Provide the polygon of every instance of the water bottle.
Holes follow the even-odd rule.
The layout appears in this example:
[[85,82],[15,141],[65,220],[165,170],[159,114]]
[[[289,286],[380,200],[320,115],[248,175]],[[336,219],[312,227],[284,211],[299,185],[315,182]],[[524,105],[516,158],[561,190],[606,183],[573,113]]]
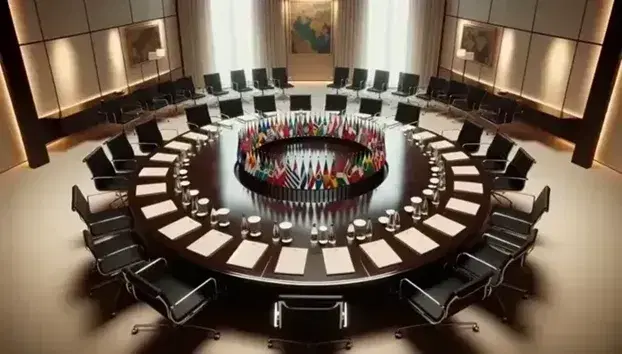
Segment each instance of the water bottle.
[[395,230],[399,230],[400,226],[401,226],[400,221],[400,216],[399,211],[396,211],[395,215],[394,216],[394,220],[393,218],[394,223],[393,227]]
[[350,223],[347,228],[346,237],[348,241],[350,241],[354,240],[355,236],[355,228],[353,224],[351,223]]
[[328,234],[328,228],[325,226],[323,225],[319,227],[319,241],[318,239],[319,244],[324,245],[328,243],[328,237],[327,232]]
[[368,217],[366,225],[366,230],[365,235],[368,240],[369,240],[372,238],[373,232],[373,225],[370,217],[369,219]]
[[440,194],[438,190],[439,189],[434,189],[432,200],[432,204],[436,206],[438,206],[440,202]]
[[215,226],[218,222],[218,214],[216,210],[217,209],[212,208],[210,214],[210,224],[211,226]]
[[334,232],[334,225],[331,223],[330,227],[329,225],[328,236],[328,242],[333,245],[336,244],[336,236]]
[[427,198],[424,197],[421,204],[421,215],[425,216],[429,214],[428,213],[429,210]]
[[318,242],[318,230],[315,223],[314,222],[312,226],[310,240],[312,244],[314,244]]
[[241,221],[241,227],[240,225],[241,230],[241,234],[242,236],[246,236],[249,232],[249,227],[246,216],[243,213]]
[[272,240],[276,242],[278,242],[280,239],[280,231],[277,222],[274,222],[272,232]]

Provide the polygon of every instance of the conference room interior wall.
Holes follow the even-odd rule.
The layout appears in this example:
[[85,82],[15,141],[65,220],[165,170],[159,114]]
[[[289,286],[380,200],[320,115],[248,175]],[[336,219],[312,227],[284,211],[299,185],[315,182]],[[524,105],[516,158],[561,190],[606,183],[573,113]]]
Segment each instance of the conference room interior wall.
[[[506,91],[544,105],[561,116],[582,117],[612,6],[612,0],[447,0],[439,73],[443,76],[466,81],[475,81],[500,91]],[[467,62],[455,56],[460,44],[463,27],[467,24],[497,29],[497,39],[493,64],[488,66]]]
[[[178,33],[175,0],[9,0],[12,14],[37,112],[40,118],[64,116],[75,112],[75,108],[86,102],[98,102],[101,97],[116,91],[131,91],[132,87],[147,81],[181,76],[182,66]],[[160,29],[161,42],[166,54],[162,59],[132,66],[127,55],[125,29],[133,25],[157,25]]]
[[618,72],[611,98],[599,140],[595,156],[595,160],[622,173],[622,83],[622,60],[618,66]]
[[0,65],[0,173],[5,171],[25,161],[26,157],[19,129],[6,83],[2,65]]

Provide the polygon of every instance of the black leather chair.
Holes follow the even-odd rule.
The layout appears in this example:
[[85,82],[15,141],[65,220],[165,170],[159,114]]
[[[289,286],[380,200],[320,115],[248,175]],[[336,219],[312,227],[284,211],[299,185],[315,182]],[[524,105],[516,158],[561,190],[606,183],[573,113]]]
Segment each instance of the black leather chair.
[[223,100],[219,101],[219,105],[221,117],[224,119],[234,118],[242,116],[245,114],[241,98],[233,99]]
[[290,111],[296,111],[301,110],[306,111],[310,111],[312,110],[311,99],[311,95],[291,95],[290,98]]
[[232,70],[230,73],[230,77],[232,85],[232,89],[240,94],[240,98],[243,98],[242,93],[249,92],[253,91],[253,88],[248,86],[244,70]]
[[139,149],[144,153],[150,153],[163,145],[164,141],[162,134],[159,128],[155,119],[151,119],[136,126],[135,129],[138,139]]
[[261,91],[264,96],[264,91],[269,90],[273,90],[274,86],[270,82],[267,75],[267,68],[256,68],[252,70],[252,77],[254,88]]
[[342,296],[324,295],[280,295],[274,304],[272,326],[280,332],[287,332],[288,339],[274,338],[268,339],[268,347],[272,348],[275,343],[301,344],[308,347],[332,344],[345,344],[346,349],[352,349],[352,340],[348,338],[332,339],[334,332],[341,332],[347,329],[349,321],[348,310],[348,304]]
[[213,339],[217,340],[221,337],[219,332],[210,328],[187,324],[191,320],[219,295],[216,279],[212,278],[207,279],[197,286],[191,285],[172,275],[164,258],[159,258],[147,264],[124,269],[123,274],[130,290],[136,299],[147,304],[168,320],[168,324],[156,323],[134,325],[131,332],[133,335],[142,330],[150,330],[162,327],[183,327],[203,330],[212,334]]
[[91,212],[90,204],[87,197],[85,197],[77,185],[72,186],[72,210],[78,214],[87,227],[90,234],[96,237],[124,230],[131,230],[133,223],[132,215],[128,208],[112,208],[100,211],[95,213]]
[[484,89],[478,87],[472,86],[468,86],[468,92],[466,97],[456,97],[450,100],[450,105],[463,111],[468,112],[474,111],[478,110],[480,105],[483,101],[487,93]]
[[345,88],[346,86],[349,75],[349,68],[345,67],[335,67],[334,70],[333,77],[333,81],[332,83],[327,85],[328,88],[331,88],[336,90],[336,94],[339,94],[339,90]]
[[415,95],[418,87],[420,78],[419,75],[409,73],[399,72],[398,86],[396,91],[391,92],[391,94],[402,98],[407,98],[407,102],[411,101],[409,97]]
[[546,185],[537,197],[529,194],[521,193],[529,196],[533,199],[531,211],[527,212],[516,209],[511,206],[510,207],[498,205],[493,207],[490,218],[490,224],[497,227],[522,235],[531,235],[534,231],[535,226],[544,213],[549,212],[550,194],[550,187]]
[[275,87],[281,89],[281,95],[278,96],[277,99],[283,98],[287,98],[287,95],[285,93],[285,89],[295,87],[289,82],[289,78],[288,73],[286,67],[278,67],[276,68],[272,68],[272,80]]
[[189,129],[195,131],[199,131],[203,127],[212,124],[212,122],[209,110],[207,104],[202,104],[185,108],[187,123]]
[[121,171],[134,171],[137,167],[137,158],[131,145],[125,133],[121,132],[107,140],[104,144],[106,145],[112,157],[112,163],[116,170]]
[[478,332],[479,328],[477,322],[443,322],[448,318],[465,308],[482,299],[488,294],[488,286],[493,276],[493,272],[489,271],[480,276],[474,276],[470,273],[458,267],[448,265],[435,269],[430,269],[424,278],[414,281],[407,278],[401,279],[399,285],[399,295],[401,299],[405,299],[411,307],[429,323],[412,325],[399,328],[395,333],[396,338],[401,338],[404,330],[416,327],[439,326],[443,325],[450,326],[469,326],[474,332]]
[[[484,169],[494,171],[505,170],[508,158],[508,157],[515,144],[509,137],[501,133],[497,132],[494,137],[491,143],[468,143],[463,145],[468,146],[472,146],[473,148],[485,145],[490,145],[486,151],[485,155],[479,155],[471,154],[471,160],[479,161]],[[483,163],[485,159],[487,162]]]
[[428,86],[425,88],[425,92],[416,94],[416,98],[420,99],[426,102],[426,108],[429,107],[430,103],[437,98],[437,96],[442,94],[446,92],[449,84],[447,80],[439,77],[432,76],[429,80]]
[[[456,143],[466,151],[471,153],[476,152],[479,148],[478,144],[481,142],[481,138],[484,128],[468,120],[465,120],[460,130],[457,140],[453,141]],[[455,129],[441,131],[443,136],[446,131],[455,131],[456,129]]]
[[520,110],[519,111],[518,103],[510,98],[506,97],[502,97],[492,94],[487,94],[484,98],[477,112],[480,117],[498,126],[504,124],[511,123]]
[[265,117],[270,116],[274,116],[277,112],[276,103],[276,99],[274,95],[265,95],[261,96],[254,96],[253,99],[255,112],[260,114]]
[[170,105],[176,105],[189,99],[184,93],[183,89],[180,87],[183,81],[178,81],[184,79],[182,78],[176,81],[170,81],[162,82],[158,84],[158,90],[161,95],[157,98],[165,98]]
[[145,110],[152,112],[156,112],[161,109],[169,105],[169,100],[158,91],[158,85],[151,85],[144,87],[140,88],[131,95],[142,105]]
[[101,100],[99,113],[105,116],[108,122],[116,124],[126,124],[140,117],[144,114],[144,109],[140,102],[131,95],[125,96],[112,98],[105,100]]
[[118,277],[124,268],[143,263],[144,261],[143,255],[144,251],[140,245],[134,241],[134,237],[130,231],[123,231],[115,234],[95,239],[87,230],[83,230],[83,237],[85,245],[89,250],[95,259],[95,267],[99,274],[107,278],[104,282],[98,284],[92,287],[89,292],[89,297],[95,291],[103,287],[114,283],[118,284],[118,289],[114,299],[114,309],[111,314],[113,317],[116,313],[117,303],[121,293],[123,280]]
[[105,153],[102,147],[98,147],[83,159],[92,174],[92,178],[95,186],[98,191],[107,192],[117,192],[126,191],[129,187],[129,173],[117,172]]
[[403,102],[399,102],[397,106],[396,114],[394,118],[396,121],[406,125],[413,125],[418,126],[419,121],[420,117],[420,112],[421,108],[417,106]]
[[177,81],[178,85],[178,91],[189,99],[194,101],[195,105],[197,100],[206,97],[205,94],[198,93],[195,86],[192,78],[188,76],[182,78]]
[[447,105],[447,112],[451,113],[452,104],[454,100],[463,99],[467,99],[469,87],[465,83],[454,80],[450,80],[447,90],[444,92],[440,92],[436,95],[435,99],[438,101]]
[[356,97],[355,101],[361,100],[359,95],[360,91],[365,89],[367,85],[368,75],[368,69],[354,68],[353,71],[353,75],[351,85],[347,86],[346,89],[351,90],[356,92]]
[[389,71],[380,70],[376,70],[374,74],[374,78],[373,82],[372,87],[368,88],[367,91],[379,94],[378,95],[378,99],[382,99],[381,98],[382,93],[386,92],[388,88],[389,80],[389,75],[390,75]]
[[[517,192],[523,189],[527,180],[527,175],[535,161],[524,149],[519,148],[513,158],[506,167],[504,171],[490,171],[493,175],[493,192],[504,191],[510,191]],[[499,160],[484,160],[485,163]],[[499,193],[493,193],[496,195],[502,197]]]
[[227,95],[230,91],[223,90],[220,75],[219,73],[214,73],[208,74],[203,75],[205,86],[206,92],[211,95],[215,96],[217,99],[221,96]]
[[373,117],[381,114],[383,102],[379,99],[365,98],[361,98],[359,108],[359,113],[368,114]]
[[343,95],[333,94],[326,94],[325,104],[324,111],[334,111],[345,112],[347,108],[347,96]]

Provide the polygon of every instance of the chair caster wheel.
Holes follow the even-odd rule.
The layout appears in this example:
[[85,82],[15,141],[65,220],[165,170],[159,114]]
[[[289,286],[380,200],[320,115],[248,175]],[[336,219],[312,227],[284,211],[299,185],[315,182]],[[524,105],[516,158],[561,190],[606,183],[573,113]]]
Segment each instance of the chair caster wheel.
[[401,339],[402,337],[402,333],[400,331],[396,331],[395,334],[394,333],[396,339]]
[[131,333],[133,335],[137,334],[139,332],[138,328],[132,328]]
[[113,318],[116,316],[116,312],[112,312],[110,315],[112,319]]
[[213,339],[215,340],[219,340],[220,338],[220,332],[215,332],[213,335]]
[[352,345],[353,346],[351,342],[347,342],[349,343],[346,343],[345,349],[348,350],[352,349]]
[[478,325],[473,325],[472,329],[474,333],[475,331],[476,333],[479,332],[479,328]]
[[501,319],[503,323],[507,323],[508,322],[508,318],[506,317],[502,317],[502,319]]
[[273,344],[271,340],[268,340],[267,345],[268,348],[272,348],[273,346]]
[[527,299],[528,299],[530,295],[528,294],[530,293],[524,293],[522,296],[522,298],[526,300]]

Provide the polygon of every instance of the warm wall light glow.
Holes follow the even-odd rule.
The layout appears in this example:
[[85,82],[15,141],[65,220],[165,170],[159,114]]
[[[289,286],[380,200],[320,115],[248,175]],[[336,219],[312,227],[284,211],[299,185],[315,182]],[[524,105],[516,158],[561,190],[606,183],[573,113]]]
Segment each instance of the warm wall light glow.
[[556,109],[561,110],[561,104],[564,96],[569,75],[569,69],[573,58],[574,43],[567,40],[557,38],[553,38],[544,59],[542,74],[540,82],[540,99],[550,106],[556,107]]
[[514,67],[513,62],[514,58],[515,44],[516,40],[515,35],[515,31],[511,30],[504,30],[502,40],[497,66],[496,85],[501,89],[511,92],[512,91],[508,88],[511,74]]
[[[4,128],[0,128],[0,130],[6,130],[12,140],[10,144],[14,146],[16,151],[15,156],[6,156],[8,161],[1,160],[0,171],[3,171],[13,166],[26,160],[26,156],[21,135],[14,111],[10,96],[5,80],[2,65],[0,65],[0,97],[4,98],[4,102],[0,102],[2,106],[3,115],[0,119],[4,121]],[[4,149],[2,152],[3,155],[12,152],[2,141],[2,145]],[[6,138],[2,136],[3,140]]]
[[622,154],[619,153],[622,151],[622,77],[621,62],[618,67],[618,73],[600,136],[595,155],[595,160],[616,170],[622,172]]
[[109,54],[107,65],[109,66],[110,72],[104,74],[109,74],[106,79],[112,81],[110,82],[111,88],[106,92],[114,92],[123,89],[127,84],[124,61],[123,55],[124,54],[118,30],[109,30],[107,36],[107,50]]

